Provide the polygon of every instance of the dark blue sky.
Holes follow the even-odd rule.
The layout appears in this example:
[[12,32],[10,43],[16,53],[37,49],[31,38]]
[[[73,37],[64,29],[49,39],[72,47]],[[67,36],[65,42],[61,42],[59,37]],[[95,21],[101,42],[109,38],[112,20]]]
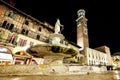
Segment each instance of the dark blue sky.
[[110,47],[111,53],[117,52],[120,51],[120,46],[119,48],[120,42],[120,37],[119,39],[120,32],[120,28],[119,30],[120,24],[120,14],[119,9],[120,11],[120,5],[114,0],[114,3],[113,1],[105,2],[105,0],[57,0],[53,1],[49,0],[14,0],[15,2],[15,7],[32,16],[43,22],[45,21],[51,24],[51,25],[55,25],[56,19],[59,18],[61,22],[64,26],[64,29],[62,33],[65,35],[66,39],[67,39],[76,43],[76,24],[77,14],[77,10],[81,9],[85,9],[86,13],[86,17],[88,20],[88,27],[89,43],[91,48],[95,48],[104,45]]

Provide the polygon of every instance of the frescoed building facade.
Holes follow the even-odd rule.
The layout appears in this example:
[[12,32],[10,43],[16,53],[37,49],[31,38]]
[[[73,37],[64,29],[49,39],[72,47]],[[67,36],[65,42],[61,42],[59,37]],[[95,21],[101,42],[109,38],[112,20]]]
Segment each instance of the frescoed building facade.
[[3,1],[0,1],[0,38],[1,42],[4,42],[19,46],[23,47],[27,45],[31,46],[37,44],[42,44],[46,43],[47,39],[49,35],[50,34],[54,32],[53,29],[54,27],[49,24],[45,22],[46,23],[43,23],[36,19],[17,9],[12,6],[11,6]]

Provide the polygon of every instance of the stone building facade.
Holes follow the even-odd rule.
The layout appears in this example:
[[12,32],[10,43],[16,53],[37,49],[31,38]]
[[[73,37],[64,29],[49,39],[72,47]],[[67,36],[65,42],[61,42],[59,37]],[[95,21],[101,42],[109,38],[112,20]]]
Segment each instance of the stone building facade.
[[84,60],[86,65],[108,65],[108,61],[109,63],[108,58],[106,54],[106,53],[93,49],[86,47],[85,50],[85,60]]
[[27,45],[31,46],[37,44],[43,44],[47,42],[49,35],[50,34],[54,32],[53,28],[54,28],[53,26],[45,22],[46,23],[40,22],[40,21],[36,19],[31,16],[30,16],[23,12],[10,5],[3,1],[0,1],[0,32],[1,30],[0,35],[0,41],[3,42],[8,43],[22,47],[26,46]]
[[101,46],[94,49],[102,52],[105,53],[106,53],[108,62],[107,65],[111,66],[112,64],[112,59],[110,49],[109,47],[104,45],[105,46]]
[[[37,44],[44,44],[48,43],[48,39],[49,35],[53,33],[54,31],[54,27],[48,23],[46,22],[42,22],[23,12],[19,10],[7,3],[2,0],[0,0],[0,46],[4,46],[2,47],[0,47],[0,51],[1,50],[5,47],[11,50],[12,51],[11,54],[3,53],[5,54],[1,53],[0,54],[2,56],[8,55],[12,57],[10,58],[13,58],[12,62],[10,59],[6,61],[4,60],[2,59],[5,59],[5,58],[1,59],[0,60],[0,65],[4,64],[7,65],[7,64],[10,65],[7,63],[14,64],[32,64],[32,63],[34,64],[35,62],[33,58],[33,56],[29,55],[17,55],[18,52],[24,50],[29,46],[29,47]],[[7,56],[6,58],[7,59]]]

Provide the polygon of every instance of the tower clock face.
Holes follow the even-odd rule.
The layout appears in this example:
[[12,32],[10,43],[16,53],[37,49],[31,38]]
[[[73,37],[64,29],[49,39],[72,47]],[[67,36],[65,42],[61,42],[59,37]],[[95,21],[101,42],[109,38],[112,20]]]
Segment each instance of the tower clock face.
[[86,36],[88,33],[87,28],[84,27],[83,30],[83,32]]

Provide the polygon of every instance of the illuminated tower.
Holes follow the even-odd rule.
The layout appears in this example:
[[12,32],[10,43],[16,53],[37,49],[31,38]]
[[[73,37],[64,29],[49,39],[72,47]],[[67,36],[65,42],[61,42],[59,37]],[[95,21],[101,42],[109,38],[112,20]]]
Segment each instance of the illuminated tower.
[[81,48],[82,51],[85,47],[89,47],[88,33],[87,24],[87,20],[85,16],[85,10],[81,9],[79,11],[78,9],[77,16],[78,14],[78,19],[76,20],[77,24],[77,45],[78,45],[83,48]]

